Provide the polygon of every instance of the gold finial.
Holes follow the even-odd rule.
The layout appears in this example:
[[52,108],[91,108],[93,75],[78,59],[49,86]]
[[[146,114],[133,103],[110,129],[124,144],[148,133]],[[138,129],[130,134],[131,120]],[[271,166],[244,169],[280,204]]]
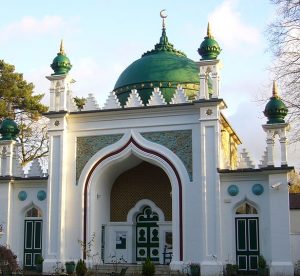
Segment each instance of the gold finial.
[[160,16],[162,19],[162,28],[165,29],[165,18],[167,18],[167,15],[163,13],[167,10],[165,9],[164,9],[160,11]]
[[211,33],[210,23],[208,21],[207,30],[207,36],[208,38],[212,38],[213,37]]
[[60,54],[65,55],[64,47],[63,43],[63,39],[62,38],[60,45]]
[[279,97],[278,94],[278,88],[276,80],[273,80],[273,83],[272,96],[278,98]]

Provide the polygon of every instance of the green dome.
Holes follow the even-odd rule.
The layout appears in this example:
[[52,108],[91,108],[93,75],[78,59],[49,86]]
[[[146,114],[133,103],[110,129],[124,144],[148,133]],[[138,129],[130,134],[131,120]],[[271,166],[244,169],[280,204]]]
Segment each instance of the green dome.
[[187,58],[184,53],[175,49],[171,43],[169,43],[166,35],[165,28],[163,28],[162,35],[158,44],[156,44],[154,49],[143,54],[142,57],[134,62],[125,69],[119,77],[115,85],[114,90],[122,106],[126,104],[127,99],[132,89],[137,89],[138,92],[144,104],[147,104],[154,88],[155,87],[159,87],[167,103],[170,102],[174,94],[178,84],[182,85],[187,95],[190,99],[194,99],[199,90],[199,70],[197,64],[192,60]]
[[208,23],[207,34],[207,36],[205,37],[198,50],[198,52],[201,56],[203,61],[204,60],[210,60],[217,59],[217,58],[221,51],[221,49],[218,43],[211,34],[210,27]]
[[66,55],[63,48],[63,42],[61,42],[60,49],[60,51],[54,59],[51,65],[50,65],[54,72],[52,75],[56,75],[67,74],[70,70],[72,67],[72,66],[69,59]]
[[18,133],[19,135],[19,130],[17,125],[14,120],[10,118],[7,118],[3,120],[0,126],[0,133],[2,136],[0,139],[1,140],[16,140]]
[[264,115],[268,118],[267,124],[285,123],[284,119],[288,112],[288,109],[278,95],[276,83],[274,81],[273,86],[273,94],[266,106],[264,111]]

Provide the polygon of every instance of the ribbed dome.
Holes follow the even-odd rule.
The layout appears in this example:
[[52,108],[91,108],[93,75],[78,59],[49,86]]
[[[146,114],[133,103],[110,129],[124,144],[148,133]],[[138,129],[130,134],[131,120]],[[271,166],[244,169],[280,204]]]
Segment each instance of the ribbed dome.
[[2,136],[0,139],[1,140],[16,140],[17,136],[18,135],[20,130],[19,130],[17,125],[15,121],[14,120],[10,118],[7,118],[3,120],[0,126],[0,133]]
[[274,80],[273,87],[273,94],[266,106],[264,111],[264,115],[268,118],[267,124],[284,123],[285,123],[284,119],[288,112],[288,109],[278,95],[278,91],[277,86],[275,81]]
[[204,39],[204,40],[201,44],[198,50],[198,52],[201,56],[203,61],[204,60],[210,60],[217,59],[217,58],[221,51],[221,49],[218,43],[214,38],[211,33],[210,26],[208,22],[207,32],[207,36]]
[[114,90],[121,104],[125,105],[132,88],[137,90],[144,104],[147,104],[154,88],[155,87],[159,87],[166,101],[168,104],[171,100],[178,84],[182,85],[186,93],[189,98],[194,98],[199,90],[199,70],[196,63],[192,60],[187,58],[184,53],[175,49],[171,43],[169,43],[166,35],[165,28],[163,28],[162,35],[158,44],[156,44],[154,49],[143,54],[142,57],[134,62],[125,69],[118,79],[115,85]]
[[51,65],[51,68],[54,70],[54,74],[51,75],[59,75],[66,74],[69,72],[72,67],[72,66],[69,59],[66,55],[63,48],[63,42],[61,42],[60,49],[60,51],[54,59]]

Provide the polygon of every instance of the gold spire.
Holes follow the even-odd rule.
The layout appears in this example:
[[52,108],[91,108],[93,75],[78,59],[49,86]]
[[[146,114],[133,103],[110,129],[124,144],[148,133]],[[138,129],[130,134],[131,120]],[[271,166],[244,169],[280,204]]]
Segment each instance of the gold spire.
[[165,9],[164,9],[160,11],[160,16],[162,19],[162,28],[165,29],[165,18],[167,18],[167,15],[166,14],[162,14],[167,10]]
[[60,52],[59,53],[63,55],[65,55],[64,47],[63,43],[63,39],[61,39],[60,48]]
[[273,84],[272,95],[274,97],[279,98],[278,93],[278,88],[276,80],[273,80]]
[[212,34],[211,33],[210,23],[208,21],[207,30],[207,37],[209,38],[213,38]]

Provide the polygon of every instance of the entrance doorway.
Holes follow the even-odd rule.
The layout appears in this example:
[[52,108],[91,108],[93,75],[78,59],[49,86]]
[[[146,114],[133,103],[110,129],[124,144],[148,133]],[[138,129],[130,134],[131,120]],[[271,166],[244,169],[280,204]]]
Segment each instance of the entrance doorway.
[[248,203],[243,203],[236,211],[235,225],[236,237],[236,259],[239,270],[247,272],[251,272],[256,271],[258,267],[259,245],[259,220],[256,209]]
[[27,211],[25,215],[24,232],[24,268],[28,270],[32,270],[36,268],[36,264],[38,257],[42,255],[42,225],[43,223],[41,217],[41,212],[35,207],[33,207]]
[[143,261],[149,258],[154,262],[159,262],[159,228],[157,222],[159,221],[159,217],[157,213],[152,210],[150,206],[145,206],[142,212],[137,215],[136,220],[136,261]]

